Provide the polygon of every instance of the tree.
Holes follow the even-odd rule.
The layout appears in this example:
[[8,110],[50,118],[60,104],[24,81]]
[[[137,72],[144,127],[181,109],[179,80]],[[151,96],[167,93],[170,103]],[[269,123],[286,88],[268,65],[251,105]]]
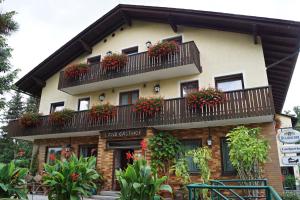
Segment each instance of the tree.
[[300,118],[300,106],[295,106],[294,105],[293,110],[298,118],[299,116]]
[[20,92],[16,91],[14,95],[13,95],[11,100],[9,101],[7,105],[8,109],[5,115],[5,119],[8,121],[9,120],[20,118],[20,117],[23,113],[24,112],[24,108],[22,100],[22,96]]
[[31,96],[28,98],[27,99],[25,107],[25,112],[27,113],[31,112],[33,113],[37,113],[39,108],[38,109],[39,104],[39,100],[36,98]]
[[[10,64],[9,59],[11,57],[11,53],[12,49],[10,48],[6,42],[6,37],[10,35],[13,32],[17,30],[18,26],[16,22],[14,21],[13,17],[16,13],[13,11],[9,12],[6,12],[0,13],[0,110],[3,110],[5,106],[5,96],[4,98],[5,93],[11,90],[14,78],[16,77],[18,70],[12,70],[12,68]],[[0,3],[2,3],[2,0],[0,0]]]

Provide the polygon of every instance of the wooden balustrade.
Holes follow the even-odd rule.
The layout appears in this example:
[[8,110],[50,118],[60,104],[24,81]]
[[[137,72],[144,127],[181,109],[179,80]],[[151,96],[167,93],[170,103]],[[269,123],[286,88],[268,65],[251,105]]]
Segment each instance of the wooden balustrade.
[[200,73],[202,70],[200,64],[200,58],[199,51],[195,43],[192,41],[179,45],[179,49],[177,53],[167,55],[167,57],[163,57],[153,58],[149,57],[148,52],[143,52],[128,56],[128,61],[126,66],[117,69],[113,71],[107,71],[101,67],[101,63],[97,64],[91,65],[87,73],[75,78],[66,78],[64,75],[64,71],[61,71],[60,74],[58,88],[60,90],[64,88],[76,86],[96,82],[127,76],[139,74],[157,70],[169,68],[191,64],[195,64]]
[[50,134],[56,133],[101,130],[109,130],[124,129],[146,127],[150,127],[197,122],[243,118],[252,117],[272,115],[274,112],[273,100],[271,87],[261,87],[259,88],[254,88],[228,92],[225,93],[226,101],[221,104],[209,107],[204,107],[200,109],[191,109],[187,104],[187,100],[184,98],[177,98],[164,100],[164,104],[160,113],[156,113],[154,117],[148,117],[144,115],[133,112],[133,105],[121,106],[117,106],[117,114],[109,119],[107,120],[94,120],[90,118],[89,111],[80,111],[75,113],[71,121],[70,121],[61,127],[52,126],[49,122],[49,117],[45,116],[41,117],[41,125],[34,128],[23,128],[19,122],[19,120],[13,120],[9,122],[8,130],[9,136],[24,136]]

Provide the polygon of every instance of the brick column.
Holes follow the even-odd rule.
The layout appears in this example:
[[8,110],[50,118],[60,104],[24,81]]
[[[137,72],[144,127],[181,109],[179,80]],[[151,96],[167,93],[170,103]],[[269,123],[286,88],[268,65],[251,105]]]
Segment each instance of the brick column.
[[269,155],[269,160],[265,165],[264,169],[264,173],[266,177],[269,181],[269,185],[270,185],[275,188],[276,191],[281,194],[284,192],[282,183],[281,178],[281,172],[279,158],[276,139],[276,133],[275,128],[273,123],[267,123],[263,125],[262,126],[262,133],[263,137],[267,140],[270,146]]
[[98,149],[97,164],[97,170],[103,175],[104,183],[103,189],[106,190],[111,190],[112,188],[112,181],[113,163],[113,150],[106,150],[106,139],[102,139],[99,135]]

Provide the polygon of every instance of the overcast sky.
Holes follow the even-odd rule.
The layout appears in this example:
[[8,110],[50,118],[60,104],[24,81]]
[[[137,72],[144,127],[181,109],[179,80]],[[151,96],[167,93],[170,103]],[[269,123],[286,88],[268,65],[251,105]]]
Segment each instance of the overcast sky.
[[[11,63],[16,67],[21,69],[20,77],[27,73],[70,39],[118,4],[120,3],[172,7],[211,11],[213,11],[276,18],[300,21],[300,0],[294,0],[225,0],[153,0],[149,1],[141,0],[5,0],[2,10],[8,11],[13,10],[17,11],[16,21],[19,23],[20,29],[10,37],[8,43],[14,49]],[[296,66],[285,104],[284,110],[291,109],[296,105],[300,105],[300,94],[299,90],[300,82],[300,60]]]

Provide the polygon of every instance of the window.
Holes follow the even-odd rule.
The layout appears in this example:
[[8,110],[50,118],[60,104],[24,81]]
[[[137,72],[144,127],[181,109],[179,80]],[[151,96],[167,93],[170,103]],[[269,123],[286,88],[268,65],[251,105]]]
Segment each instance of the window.
[[189,82],[181,83],[181,97],[183,97],[188,96],[186,95],[192,92],[197,91],[198,91],[199,88],[198,81],[193,81]]
[[[202,142],[201,139],[196,139],[194,140],[182,140],[181,142],[183,146],[185,152],[186,151],[187,151],[195,149],[202,146]],[[198,173],[199,171],[198,167],[196,165],[193,161],[193,158],[189,156],[190,157],[187,157],[188,166],[189,168],[189,172],[193,173],[194,172]]]
[[138,53],[138,46],[134,46],[136,47],[132,47],[125,49],[123,49],[122,52],[123,54],[130,55]]
[[92,144],[90,145],[80,145],[79,148],[79,156],[88,157],[94,156],[97,157],[97,146],[96,144]]
[[228,145],[227,140],[226,138],[220,138],[221,144],[221,156],[222,170],[222,174],[225,175],[235,175],[236,173],[236,171],[232,165],[229,156],[229,149]]
[[232,75],[221,77],[216,77],[215,80],[216,88],[217,88],[225,92],[228,91],[230,91],[244,89],[243,75],[241,74],[234,74],[236,75]]
[[125,92],[120,93],[120,97],[119,102],[120,105],[126,105],[133,104],[138,100],[139,96],[139,91],[137,90],[133,91]]
[[52,103],[50,107],[50,113],[57,112],[55,111],[60,111],[64,109],[64,102],[58,102],[56,103]]
[[62,147],[48,147],[47,150],[46,159],[46,163],[54,163],[52,162],[56,159],[60,160],[61,156]]
[[92,57],[91,57],[87,59],[87,63],[93,65],[91,64],[96,64],[100,63],[101,57],[100,55]]
[[165,41],[174,41],[178,44],[182,44],[182,36],[177,36],[169,38],[162,40]]
[[89,97],[87,98],[82,98],[78,100],[78,111],[87,110],[89,109],[90,102],[90,98]]

